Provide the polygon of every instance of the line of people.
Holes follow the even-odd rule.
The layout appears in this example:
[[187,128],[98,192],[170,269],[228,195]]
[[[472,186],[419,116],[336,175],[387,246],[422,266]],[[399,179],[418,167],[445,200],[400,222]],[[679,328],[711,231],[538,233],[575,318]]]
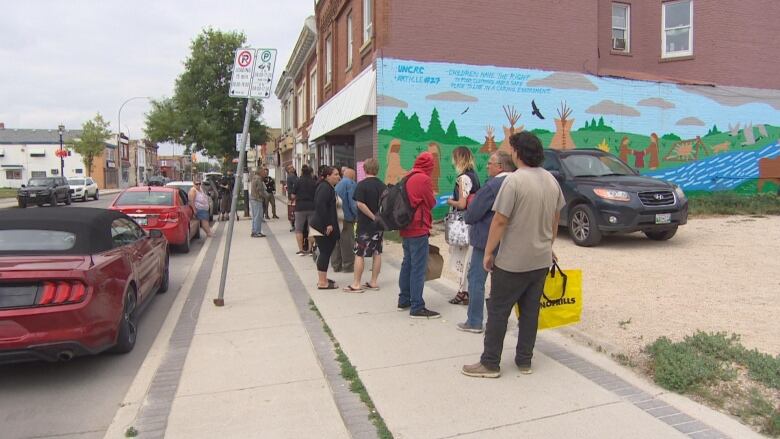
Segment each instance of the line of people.
[[[458,174],[452,196],[446,204],[470,226],[468,245],[450,245],[450,269],[459,274],[458,291],[450,303],[468,305],[465,321],[456,324],[458,330],[474,333],[484,333],[484,350],[479,362],[462,368],[462,373],[469,376],[494,378],[500,376],[500,360],[509,316],[515,303],[520,305],[519,334],[514,361],[522,373],[531,373],[531,361],[536,337],[541,297],[546,277],[554,258],[552,246],[557,234],[560,210],[564,204],[563,194],[556,179],[541,167],[544,157],[542,144],[533,133],[522,132],[510,136],[511,153],[500,151],[492,154],[488,162],[489,180],[482,186],[475,171],[474,156],[467,147],[457,147],[452,154],[452,163]],[[364,161],[365,179],[355,183],[355,170],[321,166],[316,180],[310,167],[303,165],[301,178],[288,168],[288,193],[295,212],[291,225],[296,233],[299,255],[316,254],[317,289],[334,290],[339,288],[335,281],[327,277],[329,264],[333,263],[335,271],[354,271],[353,281],[342,290],[353,293],[379,289],[378,278],[381,268],[383,229],[377,220],[381,198],[386,187],[378,177],[379,165],[375,158]],[[398,282],[398,311],[408,311],[411,318],[426,319],[440,318],[440,313],[427,308],[423,296],[433,210],[436,205],[431,178],[435,162],[432,153],[422,152],[416,159],[412,169],[402,182],[413,214],[410,223],[399,231],[402,240],[403,256]],[[362,278],[366,257],[373,258],[370,281],[363,283]],[[490,297],[485,301],[485,283],[491,273]],[[485,306],[487,310],[487,321],[483,326]]]

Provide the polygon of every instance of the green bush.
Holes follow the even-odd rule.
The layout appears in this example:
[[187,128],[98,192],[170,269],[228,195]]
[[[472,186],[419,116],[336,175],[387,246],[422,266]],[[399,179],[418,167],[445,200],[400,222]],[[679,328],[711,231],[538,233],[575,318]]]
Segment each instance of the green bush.
[[689,202],[689,211],[691,215],[706,215],[717,214],[728,215],[741,214],[746,215],[750,214],[757,215],[780,215],[780,197],[772,193],[764,193],[748,195],[743,195],[732,192],[717,192],[713,193],[696,193],[688,194]]
[[733,371],[722,362],[711,356],[703,353],[686,342],[674,343],[664,336],[649,345],[647,350],[652,359],[652,365],[655,375],[655,381],[664,388],[682,393],[696,389],[705,384],[713,383],[718,380],[728,380],[734,377]]
[[754,349],[750,351],[744,350],[738,362],[742,364],[748,368],[748,373],[751,378],[775,389],[780,389],[780,356],[775,357],[758,351]]

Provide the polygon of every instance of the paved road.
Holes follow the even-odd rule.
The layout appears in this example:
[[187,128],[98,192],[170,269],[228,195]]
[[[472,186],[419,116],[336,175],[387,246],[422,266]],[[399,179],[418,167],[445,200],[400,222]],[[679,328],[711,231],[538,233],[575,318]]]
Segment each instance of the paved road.
[[[197,255],[202,246],[202,240],[194,240],[190,254],[171,254],[170,287],[168,293],[156,296],[140,319],[138,340],[134,350],[130,354],[120,355],[105,354],[94,357],[77,358],[67,363],[30,363],[0,366],[0,439],[32,438],[102,438],[154,340],[189,270],[198,268],[192,266]],[[56,208],[106,207],[113,201],[114,195],[108,195],[97,201],[75,202],[69,207],[61,206]]]

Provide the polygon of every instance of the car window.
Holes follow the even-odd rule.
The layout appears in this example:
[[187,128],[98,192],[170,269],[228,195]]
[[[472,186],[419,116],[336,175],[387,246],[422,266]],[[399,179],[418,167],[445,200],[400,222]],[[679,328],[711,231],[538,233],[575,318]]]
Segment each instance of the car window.
[[0,252],[17,251],[63,251],[72,249],[75,245],[76,241],[76,235],[69,232],[53,230],[21,229],[8,229],[4,230],[0,230]]
[[84,179],[69,179],[68,181],[70,185],[78,186],[86,184]]
[[133,191],[131,192],[124,192],[118,197],[115,203],[116,206],[141,205],[168,206],[173,206],[173,193],[169,191]]
[[555,155],[547,152],[544,156],[543,168],[548,171],[561,171],[561,167],[559,161]]
[[47,186],[51,184],[52,184],[53,179],[51,178],[33,178],[29,180],[28,185],[31,186]]
[[594,177],[610,175],[635,175],[631,169],[614,157],[607,155],[573,154],[562,157],[562,160],[564,164],[574,177]]
[[94,182],[91,178],[88,178],[87,181],[87,185],[91,185],[95,183]]
[[131,244],[139,239],[138,226],[125,218],[118,218],[112,222],[111,231],[113,246],[115,248]]
[[179,189],[178,193],[180,201],[182,206],[186,206],[188,203],[188,197],[185,192],[181,189]]

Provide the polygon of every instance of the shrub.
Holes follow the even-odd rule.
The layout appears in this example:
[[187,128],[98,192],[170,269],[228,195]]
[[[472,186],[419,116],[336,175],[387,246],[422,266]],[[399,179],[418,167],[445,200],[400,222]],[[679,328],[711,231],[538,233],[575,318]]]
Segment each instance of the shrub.
[[720,379],[724,380],[731,379],[733,375],[731,370],[725,367],[723,363],[710,356],[703,354],[696,349],[685,343],[674,343],[665,337],[661,337],[648,347],[648,352],[651,356],[656,382],[664,388],[682,393],[687,392]]

